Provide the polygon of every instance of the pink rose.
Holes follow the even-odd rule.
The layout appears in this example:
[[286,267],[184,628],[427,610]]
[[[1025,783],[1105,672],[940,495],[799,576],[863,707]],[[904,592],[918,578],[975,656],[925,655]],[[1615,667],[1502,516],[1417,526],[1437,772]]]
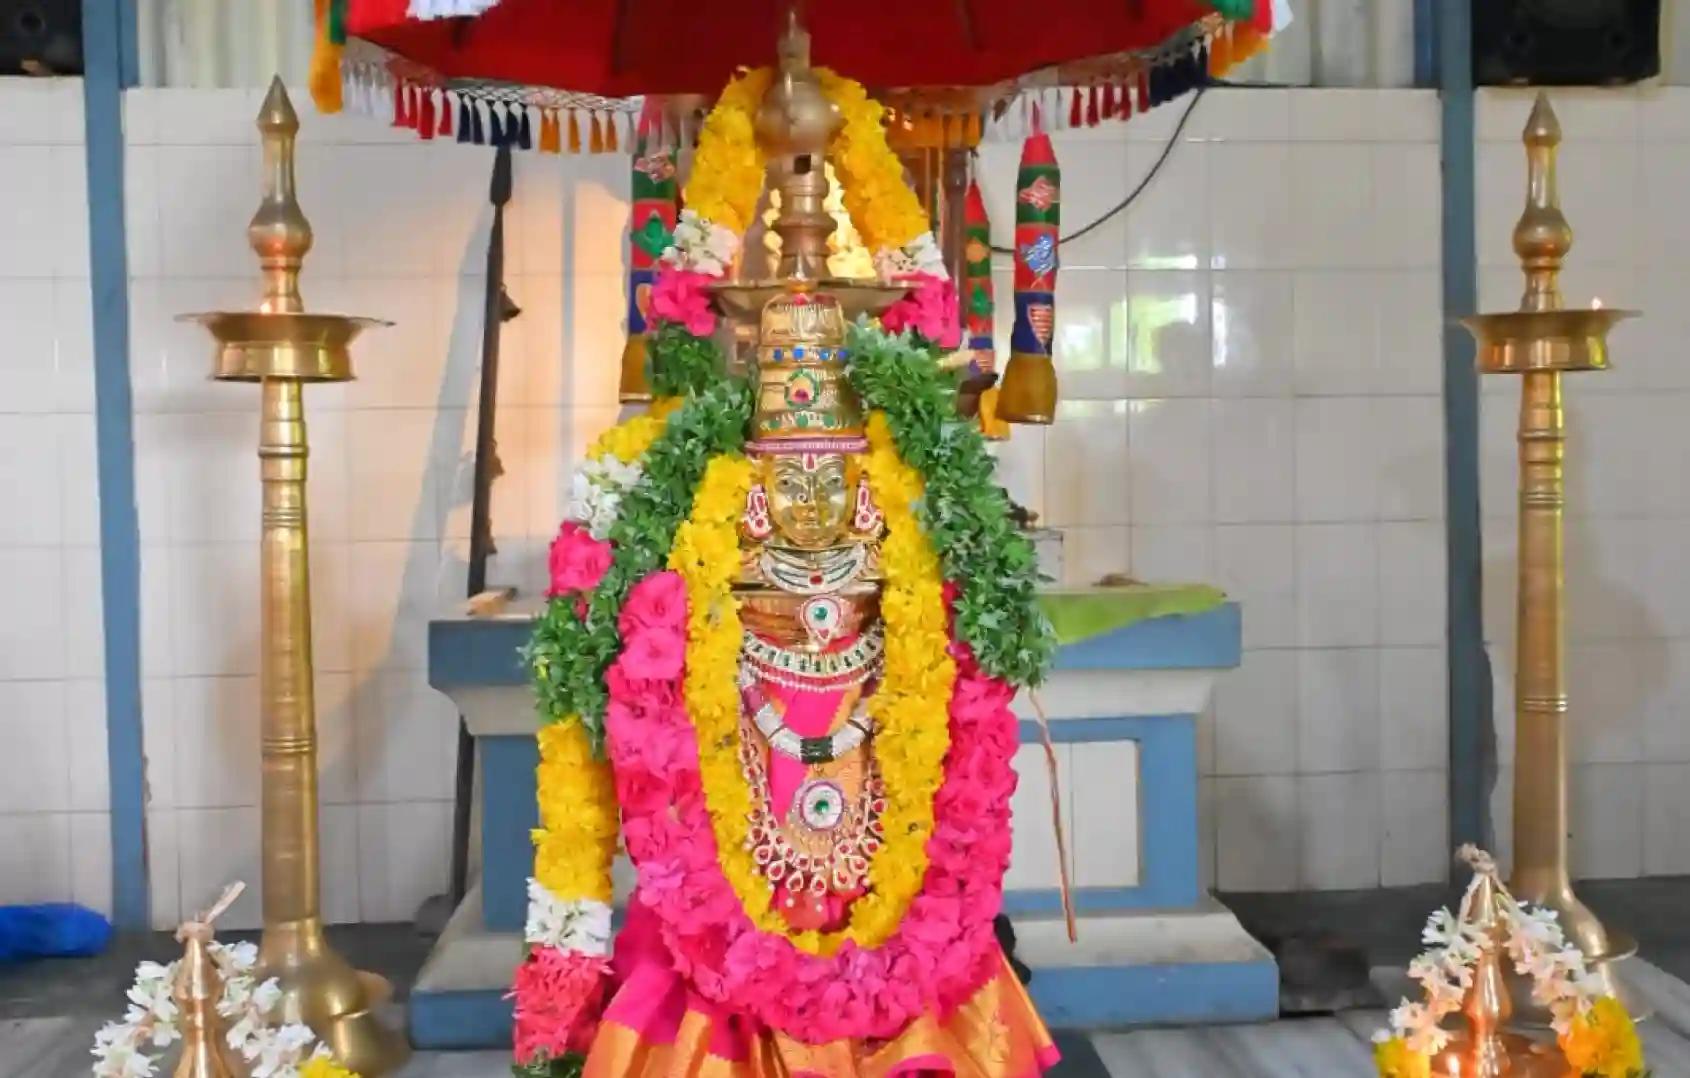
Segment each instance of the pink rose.
[[673,571],[663,571],[648,576],[632,588],[619,615],[619,626],[624,635],[631,635],[640,629],[678,630],[684,627],[686,608],[685,586],[679,574]]
[[955,287],[950,279],[928,274],[911,274],[899,280],[914,285],[914,291],[891,306],[881,317],[882,324],[888,331],[896,333],[911,328],[942,349],[954,349],[961,344],[961,328]]
[[593,589],[611,565],[610,543],[595,539],[576,522],[565,522],[550,547],[549,566],[551,581],[548,596],[557,596]]
[[710,306],[710,296],[705,287],[714,280],[711,276],[699,272],[679,270],[665,267],[658,272],[650,292],[650,309],[653,317],[659,320],[677,323],[685,327],[688,332],[698,337],[710,336],[716,328],[716,316]]
[[673,630],[644,629],[625,639],[624,648],[616,663],[627,678],[639,680],[665,680],[679,677],[683,669],[685,654],[685,638],[680,632]]

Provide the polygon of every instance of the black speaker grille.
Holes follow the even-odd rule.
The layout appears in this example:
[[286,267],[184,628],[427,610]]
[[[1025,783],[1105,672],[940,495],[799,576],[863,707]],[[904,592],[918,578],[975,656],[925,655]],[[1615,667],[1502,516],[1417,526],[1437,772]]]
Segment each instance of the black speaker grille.
[[80,0],[0,0],[0,75],[43,74],[69,75],[82,73],[83,65]]
[[1485,85],[1608,85],[1635,82],[1660,74],[1659,34],[1660,0],[1473,0],[1473,46],[1475,82]]

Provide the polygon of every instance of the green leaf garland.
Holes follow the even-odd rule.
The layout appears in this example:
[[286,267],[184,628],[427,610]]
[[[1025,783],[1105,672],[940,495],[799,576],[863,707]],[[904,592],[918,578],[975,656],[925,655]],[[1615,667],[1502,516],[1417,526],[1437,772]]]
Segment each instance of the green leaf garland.
[[970,645],[985,672],[1019,687],[1041,683],[1056,649],[1053,635],[1035,597],[1039,576],[1034,545],[1012,522],[1008,497],[994,479],[994,463],[976,426],[963,421],[955,409],[955,377],[937,367],[935,348],[908,333],[895,335],[862,319],[850,329],[850,380],[868,406],[884,411],[901,457],[925,479],[925,497],[915,509],[939,554],[946,578],[960,589],[955,605],[957,634]]
[[695,336],[679,323],[660,321],[648,335],[650,362],[649,378],[654,394],[659,397],[682,396],[699,393],[723,377],[723,357],[712,338]]
[[[625,495],[609,537],[613,554],[610,567],[590,594],[553,597],[538,619],[522,657],[530,671],[543,721],[555,721],[570,715],[578,716],[598,755],[603,753],[603,720],[607,697],[603,675],[621,649],[617,620],[628,593],[636,583],[665,564],[677,527],[690,515],[694,495],[710,458],[739,449],[751,411],[752,392],[743,380],[716,378],[669,417],[666,427],[641,459],[642,477]],[[584,613],[578,613],[577,604],[584,600]]]
[[577,1052],[569,1052],[559,1057],[540,1056],[525,1063],[516,1063],[511,1066],[512,1078],[581,1078],[584,1072],[585,1055]]

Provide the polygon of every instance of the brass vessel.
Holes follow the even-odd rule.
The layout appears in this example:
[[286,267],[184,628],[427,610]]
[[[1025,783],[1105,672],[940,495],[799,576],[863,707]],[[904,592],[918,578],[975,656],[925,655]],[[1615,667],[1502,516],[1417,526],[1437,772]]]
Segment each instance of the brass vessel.
[[262,485],[261,792],[263,929],[257,977],[277,977],[283,992],[282,1014],[307,1023],[343,1064],[366,1078],[392,1073],[410,1053],[405,1040],[378,1020],[375,1011],[391,994],[383,978],[353,969],[326,941],[320,910],[318,773],[313,687],[306,502],[307,444],[302,393],[304,383],[342,381],[352,378],[349,344],[366,327],[385,324],[371,319],[305,313],[297,284],[301,263],[312,242],[312,231],[295,197],[293,156],[298,119],[279,77],[272,82],[257,119],[263,147],[265,190],[247,233],[261,265],[265,291],[259,310],[182,316],[205,325],[216,339],[215,379],[258,383],[262,397],[258,453]]
[[1484,930],[1472,983],[1460,1009],[1462,1026],[1446,1048],[1432,1059],[1432,1074],[1448,1078],[1576,1078],[1549,1038],[1529,1038],[1506,1029],[1513,1007],[1505,977],[1507,924],[1499,901],[1501,891],[1492,861],[1486,855],[1475,866],[1477,877],[1459,909],[1459,921],[1482,926]]
[[214,921],[240,893],[245,885],[235,883],[212,908],[179,926],[175,938],[184,945],[184,953],[177,968],[171,996],[178,1010],[182,1044],[172,1078],[246,1078],[248,1069],[226,1042],[226,1023],[216,1006],[224,995],[224,981],[210,950],[214,937]]
[[[1568,820],[1567,697],[1565,667],[1564,469],[1566,429],[1561,380],[1564,372],[1603,370],[1608,366],[1607,331],[1618,321],[1637,312],[1600,308],[1564,310],[1558,275],[1574,236],[1559,206],[1554,156],[1562,134],[1546,95],[1539,94],[1523,134],[1528,160],[1527,205],[1512,235],[1526,278],[1520,311],[1475,316],[1461,320],[1478,341],[1477,362],[1481,373],[1520,374],[1518,572],[1515,696],[1516,730],[1511,891],[1520,902],[1555,910],[1566,935],[1615,994],[1625,999],[1612,964],[1636,952],[1634,942],[1606,928],[1573,893],[1568,872]],[[1516,1024],[1531,1027],[1546,1025],[1548,1016],[1531,1001],[1529,983],[1510,974]]]

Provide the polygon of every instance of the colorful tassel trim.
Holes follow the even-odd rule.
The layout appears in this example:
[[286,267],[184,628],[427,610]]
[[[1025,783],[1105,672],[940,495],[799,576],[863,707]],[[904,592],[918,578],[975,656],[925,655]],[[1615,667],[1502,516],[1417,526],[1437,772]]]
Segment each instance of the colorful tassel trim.
[[[438,83],[408,78],[397,70],[401,66],[360,41],[350,53],[330,53],[321,38],[313,63],[335,56],[334,67],[313,66],[312,94],[320,110],[327,112],[349,109],[387,121],[391,126],[414,129],[420,139],[451,138],[460,143],[502,146],[548,153],[568,152],[617,153],[631,142],[636,115],[645,109],[643,100],[614,101],[589,96],[536,91],[523,101],[514,87],[489,86],[485,93],[472,86],[441,87]],[[316,0],[321,8],[338,0]],[[328,18],[321,17],[318,26],[327,28]],[[587,124],[588,137],[583,141],[582,124]],[[580,103],[552,104],[557,100]]]
[[318,110],[326,114],[340,112],[343,106],[341,72],[341,64],[345,41],[344,0],[314,0],[315,36],[308,77],[309,90]]
[[[313,0],[317,29],[310,74],[310,91],[319,110],[327,114],[350,108],[417,131],[419,138],[452,137],[458,142],[516,147],[546,153],[618,153],[651,127],[666,127],[641,98],[618,100],[497,84],[442,87],[438,81],[364,41],[345,43],[345,0]],[[1128,119],[1208,83],[1255,56],[1292,19],[1288,0],[1210,0],[1215,12],[1179,39],[1153,52],[1115,59],[1113,73],[1084,85],[1031,88],[1012,93],[1000,108],[986,111],[936,109],[923,102],[890,101],[889,140],[898,148],[971,148],[983,141],[1019,141],[1031,133],[1091,126]],[[438,12],[459,5],[491,7],[489,0],[411,0]],[[683,141],[691,131],[676,132]]]

